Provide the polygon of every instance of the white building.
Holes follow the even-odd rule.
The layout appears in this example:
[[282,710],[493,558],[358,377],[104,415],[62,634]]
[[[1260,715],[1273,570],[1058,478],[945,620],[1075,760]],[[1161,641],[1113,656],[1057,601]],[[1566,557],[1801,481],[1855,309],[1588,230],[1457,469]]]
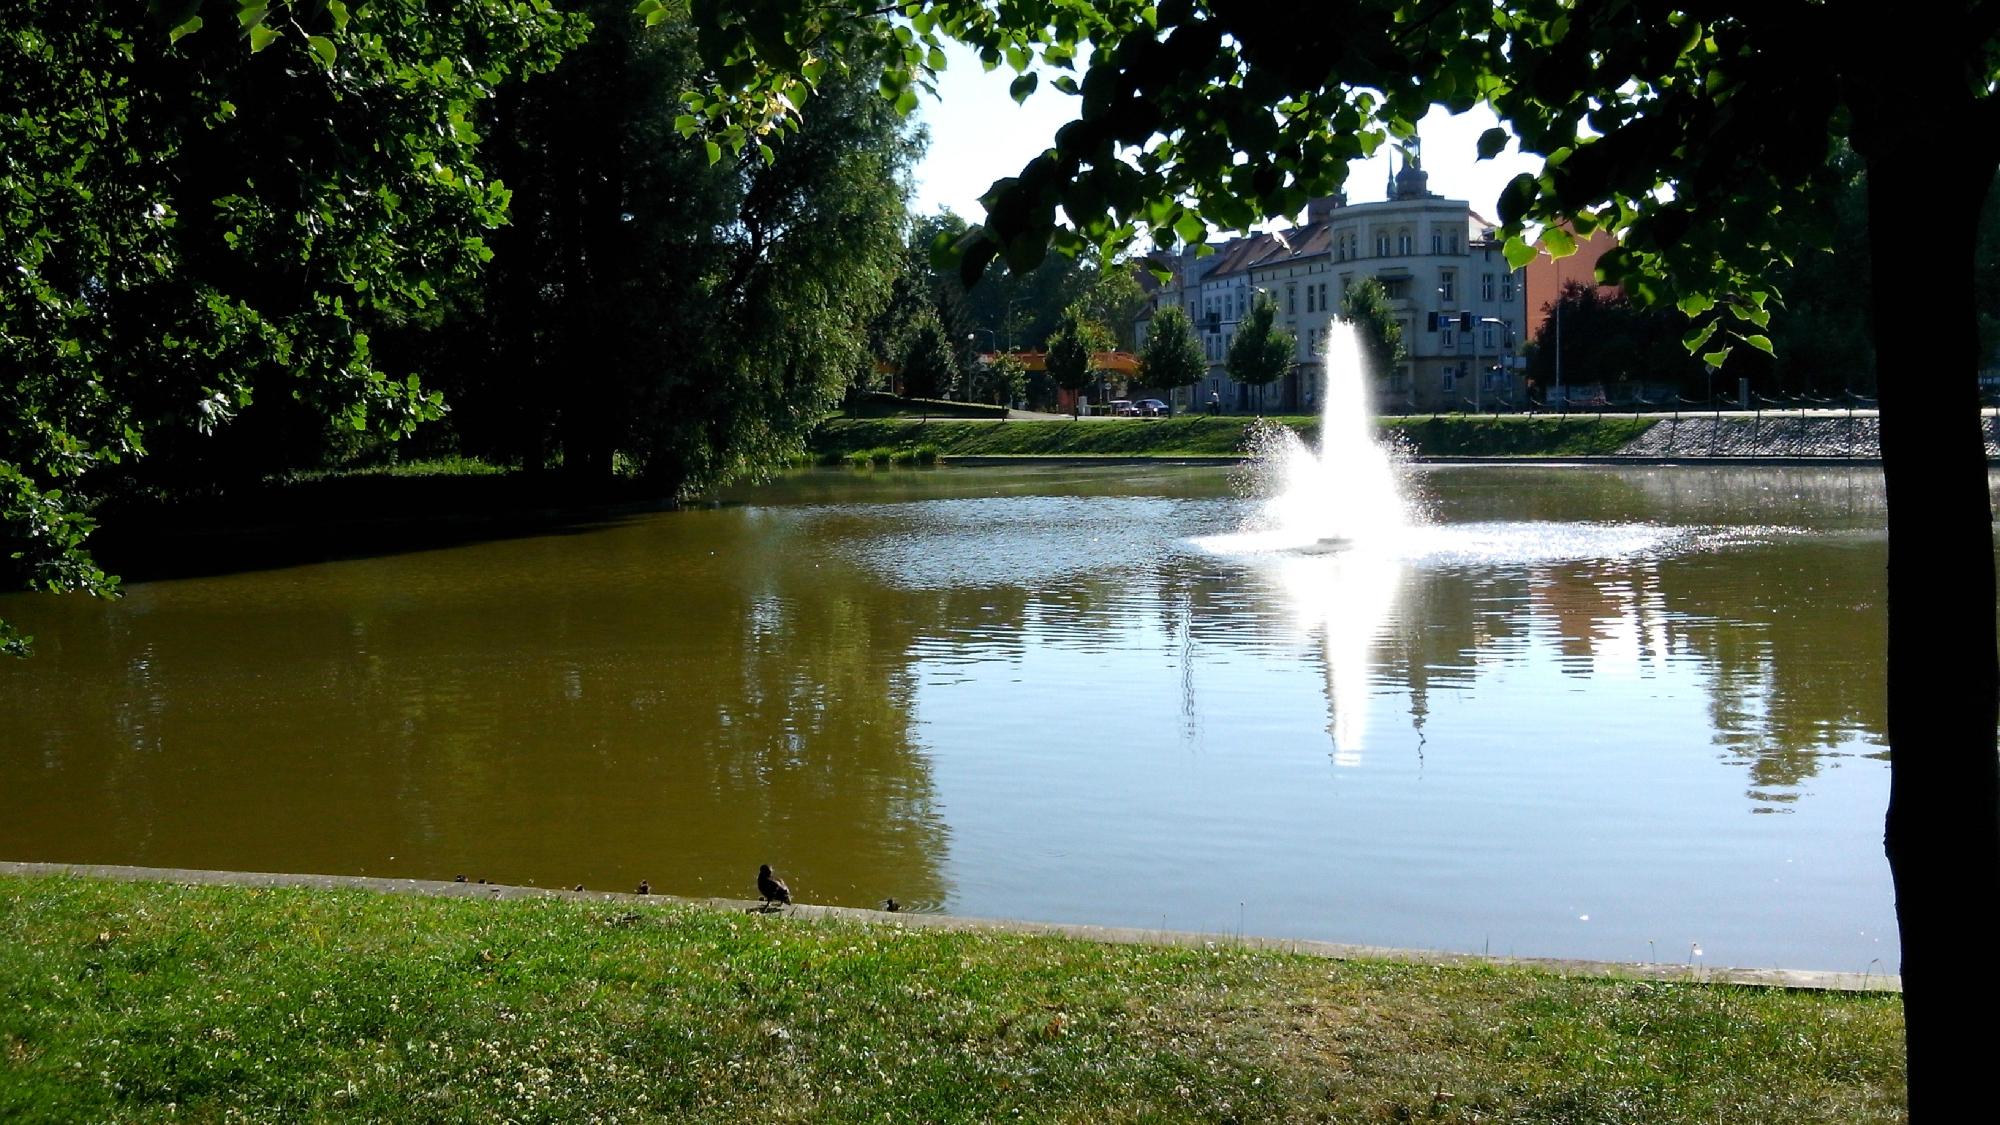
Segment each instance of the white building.
[[1176,392],[1178,408],[1201,407],[1215,397],[1227,411],[1258,409],[1257,389],[1231,381],[1225,369],[1229,345],[1259,290],[1277,302],[1279,323],[1298,338],[1297,364],[1287,377],[1263,391],[1263,411],[1313,411],[1319,394],[1318,349],[1349,283],[1370,276],[1383,284],[1402,323],[1406,359],[1393,371],[1377,373],[1379,406],[1386,412],[1516,404],[1525,400],[1515,359],[1525,341],[1526,295],[1523,272],[1508,268],[1492,223],[1473,212],[1467,201],[1446,199],[1428,192],[1428,176],[1414,159],[1392,176],[1386,201],[1348,205],[1342,195],[1312,201],[1304,226],[1231,240],[1204,257],[1187,251],[1171,260],[1174,280],[1156,289],[1136,328],[1143,342],[1153,309],[1177,302],[1190,316],[1211,366],[1207,377],[1195,387]]

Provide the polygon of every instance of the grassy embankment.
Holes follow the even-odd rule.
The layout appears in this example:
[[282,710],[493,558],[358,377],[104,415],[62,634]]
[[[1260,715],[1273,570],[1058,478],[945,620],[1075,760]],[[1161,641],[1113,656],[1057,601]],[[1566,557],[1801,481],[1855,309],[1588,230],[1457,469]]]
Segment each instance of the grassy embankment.
[[[1246,418],[1189,416],[1166,419],[1114,419],[1079,421],[922,421],[914,419],[839,419],[828,422],[813,437],[813,450],[824,464],[873,460],[880,464],[893,452],[929,446],[945,458],[979,456],[1230,457],[1244,454],[1255,421]],[[1654,420],[1625,417],[1441,417],[1383,418],[1383,435],[1419,456],[1571,457],[1612,454],[1650,427]],[[1317,438],[1318,419],[1293,415],[1269,420],[1293,428],[1309,441]]]
[[1564,978],[1525,970],[1328,961],[1262,952],[1109,946],[1043,937],[936,932],[758,916],[694,907],[580,900],[466,901],[331,891],[196,887],[57,879],[0,879],[0,1120],[133,1120],[841,1120],[1860,1121],[1895,1119],[1902,1111],[1900,998]]

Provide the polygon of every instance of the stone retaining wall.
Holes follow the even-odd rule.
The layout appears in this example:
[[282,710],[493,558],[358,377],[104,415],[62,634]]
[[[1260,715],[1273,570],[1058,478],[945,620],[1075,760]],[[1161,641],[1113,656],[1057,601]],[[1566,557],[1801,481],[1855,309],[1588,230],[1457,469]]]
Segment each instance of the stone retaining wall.
[[[1618,450],[1620,456],[1691,458],[1714,457],[1850,458],[1871,459],[1880,457],[1879,420],[1873,415],[1791,415],[1771,414],[1760,417],[1735,415],[1722,417],[1689,415],[1659,419],[1647,432]],[[2000,457],[2000,417],[1987,416],[1982,419],[1988,457]]]

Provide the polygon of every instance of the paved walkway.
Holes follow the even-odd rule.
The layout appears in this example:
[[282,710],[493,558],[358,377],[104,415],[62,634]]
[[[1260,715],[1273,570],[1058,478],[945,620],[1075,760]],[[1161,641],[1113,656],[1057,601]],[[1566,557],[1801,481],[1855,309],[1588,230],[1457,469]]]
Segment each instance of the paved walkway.
[[[1562,975],[1854,992],[1901,992],[1898,975],[1804,970],[1713,968],[1674,964],[1483,956],[1313,941],[920,914],[803,904],[785,909],[787,916],[807,920],[833,920],[919,929],[1042,935],[1105,943],[1192,947],[1228,946],[1342,960],[1359,959],[1421,964],[1525,967]],[[0,876],[72,876],[114,880],[253,887],[297,887],[482,899],[558,897],[598,901],[675,904],[745,911],[762,910],[762,904],[746,900],[570,891],[490,884],[366,877],[0,861]]]

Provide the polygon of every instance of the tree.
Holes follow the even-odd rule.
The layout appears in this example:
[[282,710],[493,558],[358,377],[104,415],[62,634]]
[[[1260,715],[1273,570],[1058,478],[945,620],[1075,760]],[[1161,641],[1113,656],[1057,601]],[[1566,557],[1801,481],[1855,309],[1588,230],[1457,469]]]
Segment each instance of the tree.
[[[700,66],[688,28],[675,20],[644,27],[621,0],[593,0],[590,35],[556,69],[498,98],[487,146],[493,167],[513,189],[512,223],[494,237],[494,257],[481,283],[445,325],[458,344],[440,357],[434,381],[445,388],[461,438],[473,448],[533,467],[554,459],[585,489],[595,489],[619,464],[665,497],[680,497],[732,477],[758,474],[786,459],[883,349],[894,364],[910,346],[910,324],[883,323],[908,253],[902,185],[915,150],[913,138],[891,109],[858,82],[827,82],[784,146],[710,164],[701,142],[680,136],[673,124]],[[929,300],[918,291],[902,316],[929,315]]]
[[1108,350],[1111,342],[1110,334],[1104,327],[1089,319],[1079,306],[1071,305],[1063,314],[1054,333],[1047,341],[1046,368],[1051,378],[1063,389],[1079,394],[1087,388],[1095,372],[1094,357],[1097,352]]
[[1703,394],[1706,380],[1703,365],[1681,344],[1681,318],[1671,309],[1639,307],[1614,289],[1573,280],[1565,283],[1553,307],[1561,312],[1542,321],[1528,355],[1527,375],[1540,387],[1553,387],[1556,364],[1558,322],[1562,325],[1561,352],[1565,384],[1574,385],[1589,383],[1621,384],[1672,383],[1678,393]]
[[[1607,228],[1623,240],[1599,268],[1642,304],[1673,303],[1697,321],[1686,345],[1718,364],[1738,345],[1769,351],[1770,269],[1795,252],[1784,221],[1839,187],[1833,147],[1847,140],[1866,170],[1869,271],[1889,533],[1887,667],[1892,779],[1884,842],[1897,892],[1912,1113],[1940,1117],[1982,1097],[1983,1043],[1961,1030],[2000,1002],[2000,984],[1961,972],[1984,951],[1962,908],[2000,893],[2000,652],[1990,631],[1940,654],[1930,630],[1939,620],[1994,620],[1994,544],[1976,385],[1980,332],[1972,231],[2000,164],[2000,1],[1976,0],[1901,15],[1898,31],[1922,30],[1924,50],[1884,43],[1880,7],[1851,0],[1764,5],[1538,0],[1351,0],[1336,17],[1300,23],[1288,9],[1206,0],[1077,0],[1057,6],[943,0],[908,7],[901,67],[882,82],[886,96],[910,107],[943,38],[970,43],[990,65],[1053,66],[1058,87],[1082,94],[1079,117],[1017,175],[995,183],[982,228],[959,243],[961,274],[975,278],[996,258],[1027,271],[1053,249],[1115,251],[1147,232],[1160,246],[1294,212],[1344,181],[1348,161],[1408,135],[1434,101],[1460,112],[1485,99],[1545,169],[1515,178],[1498,203],[1508,259],[1517,267],[1532,257],[1531,224],[1558,257],[1573,251],[1571,234]],[[813,77],[793,44],[821,43],[814,65],[886,34],[860,21],[854,0],[820,0],[743,20],[733,4],[700,9],[704,49],[726,81],[689,124],[727,139],[780,123]],[[1498,153],[1509,136],[1497,128],[1480,139],[1481,154]],[[1947,238],[1911,237],[1916,220]]]
[[969,400],[1005,406],[1013,404],[1027,393],[1028,372],[1021,360],[1008,353],[1000,353],[976,363],[969,377]]
[[[9,586],[108,593],[115,587],[85,550],[94,508],[109,496],[217,471],[204,457],[252,409],[309,421],[315,445],[330,431],[402,436],[441,412],[440,398],[408,373],[385,370],[370,342],[379,331],[423,312],[440,291],[473,274],[489,250],[482,239],[503,219],[508,191],[478,163],[477,111],[508,78],[549,68],[581,26],[545,5],[481,0],[441,8],[415,0],[383,0],[365,5],[313,4],[238,23],[238,4],[155,3],[98,7],[14,2],[0,6],[0,41],[9,44],[0,77],[0,214],[6,214],[6,269],[0,269],[0,366],[10,382],[0,397],[0,580]],[[23,641],[0,620],[0,646],[19,650]]]
[[1079,271],[1082,292],[1079,298],[1088,316],[1111,330],[1116,348],[1129,351],[1137,347],[1135,332],[1136,322],[1147,301],[1131,266],[1121,262],[1095,264]]
[[956,385],[960,374],[956,354],[934,314],[927,314],[919,320],[909,339],[902,357],[901,369],[904,395],[914,398],[937,398],[947,389]]
[[1341,317],[1355,325],[1372,375],[1378,379],[1387,377],[1405,356],[1401,322],[1397,319],[1386,290],[1381,282],[1370,276],[1352,281],[1341,296]]
[[1259,291],[1256,295],[1249,314],[1239,325],[1229,347],[1226,361],[1227,369],[1232,379],[1258,388],[1258,408],[1261,413],[1265,387],[1283,376],[1291,369],[1297,341],[1291,333],[1276,326],[1277,306],[1271,294]]
[[1207,362],[1187,314],[1178,305],[1168,305],[1155,312],[1140,358],[1140,381],[1145,386],[1169,390],[1197,383],[1207,372]]

